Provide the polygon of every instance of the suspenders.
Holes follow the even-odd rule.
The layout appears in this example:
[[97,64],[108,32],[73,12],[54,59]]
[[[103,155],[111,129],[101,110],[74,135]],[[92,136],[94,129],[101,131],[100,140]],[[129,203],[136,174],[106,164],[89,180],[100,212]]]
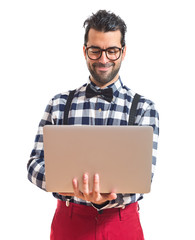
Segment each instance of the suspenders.
[[[134,97],[130,111],[130,113],[128,125],[135,125],[135,121],[137,108],[137,105],[139,101],[141,96],[140,95],[136,93]],[[63,126],[64,125],[68,125],[68,116],[71,105],[72,99],[73,101],[74,95],[76,90],[72,90],[74,91],[70,91],[70,93],[68,97],[64,112]]]
[[135,121],[137,109],[137,106],[141,96],[140,95],[136,93],[134,97],[130,111],[130,113],[128,125],[135,125]]
[[67,102],[65,106],[64,112],[63,125],[68,125],[68,116],[71,105],[72,99],[73,101],[74,95],[76,90],[72,90],[71,92],[70,90],[70,93],[68,97]]

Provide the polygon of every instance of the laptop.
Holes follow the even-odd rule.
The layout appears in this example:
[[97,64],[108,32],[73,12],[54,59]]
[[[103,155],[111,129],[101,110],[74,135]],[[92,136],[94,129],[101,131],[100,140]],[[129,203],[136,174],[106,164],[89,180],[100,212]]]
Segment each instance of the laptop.
[[43,129],[44,153],[46,181],[46,190],[49,192],[73,192],[72,183],[72,178],[77,177],[82,187],[82,179],[84,172],[89,174],[90,189],[92,189],[93,183],[93,177],[95,173],[98,173],[100,177],[100,191],[103,193],[108,193],[114,191],[117,193],[146,193],[150,192],[151,178],[153,135],[153,128],[149,126],[93,126],[51,125],[46,125]]

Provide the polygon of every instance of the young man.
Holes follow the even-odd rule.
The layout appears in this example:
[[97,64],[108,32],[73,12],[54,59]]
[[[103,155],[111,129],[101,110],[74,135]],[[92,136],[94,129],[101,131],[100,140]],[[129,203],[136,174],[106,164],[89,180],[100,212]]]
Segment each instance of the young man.
[[[121,64],[125,57],[126,51],[125,38],[126,26],[123,20],[114,14],[106,11],[99,11],[84,22],[84,26],[86,30],[83,51],[90,74],[89,82],[76,90],[72,100],[66,121],[70,125],[128,125],[130,112],[135,93],[124,85],[119,76],[119,71]],[[87,173],[83,175],[83,182],[79,183],[76,178],[72,180],[74,194],[60,193],[52,193],[58,200],[57,209],[52,223],[51,234],[51,240],[75,239],[74,240],[80,239],[101,240],[101,239],[140,240],[144,239],[143,233],[140,223],[138,209],[138,201],[143,198],[143,194],[117,194],[113,192],[106,194],[101,194],[100,189],[100,181],[98,173],[94,177],[93,189],[90,193],[88,182],[89,177]],[[44,166],[43,131],[43,126],[47,124],[53,124],[62,125],[64,120],[64,111],[70,92],[57,94],[49,103],[41,120],[35,141],[35,145],[28,163],[28,177],[30,181],[45,191],[45,170]],[[152,178],[156,159],[157,142],[159,130],[158,123],[158,114],[154,107],[154,103],[141,96],[136,111],[135,125],[149,125],[153,127],[153,159]]]

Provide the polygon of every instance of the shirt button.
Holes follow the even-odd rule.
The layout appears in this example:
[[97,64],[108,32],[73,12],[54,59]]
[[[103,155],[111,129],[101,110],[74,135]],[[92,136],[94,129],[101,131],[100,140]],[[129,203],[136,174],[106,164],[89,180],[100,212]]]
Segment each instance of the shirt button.
[[102,111],[100,107],[99,110],[100,113]]

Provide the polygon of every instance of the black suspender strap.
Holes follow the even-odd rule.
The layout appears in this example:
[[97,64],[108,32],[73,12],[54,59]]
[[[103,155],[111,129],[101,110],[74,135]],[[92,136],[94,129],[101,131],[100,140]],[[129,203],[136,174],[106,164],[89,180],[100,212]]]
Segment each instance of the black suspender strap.
[[63,126],[64,125],[68,125],[68,116],[71,105],[71,103],[72,101],[76,90],[74,90],[70,91],[65,107],[64,112]]
[[136,93],[134,97],[130,111],[130,113],[128,125],[135,125],[135,120],[136,116],[137,106],[141,96],[140,95]]

